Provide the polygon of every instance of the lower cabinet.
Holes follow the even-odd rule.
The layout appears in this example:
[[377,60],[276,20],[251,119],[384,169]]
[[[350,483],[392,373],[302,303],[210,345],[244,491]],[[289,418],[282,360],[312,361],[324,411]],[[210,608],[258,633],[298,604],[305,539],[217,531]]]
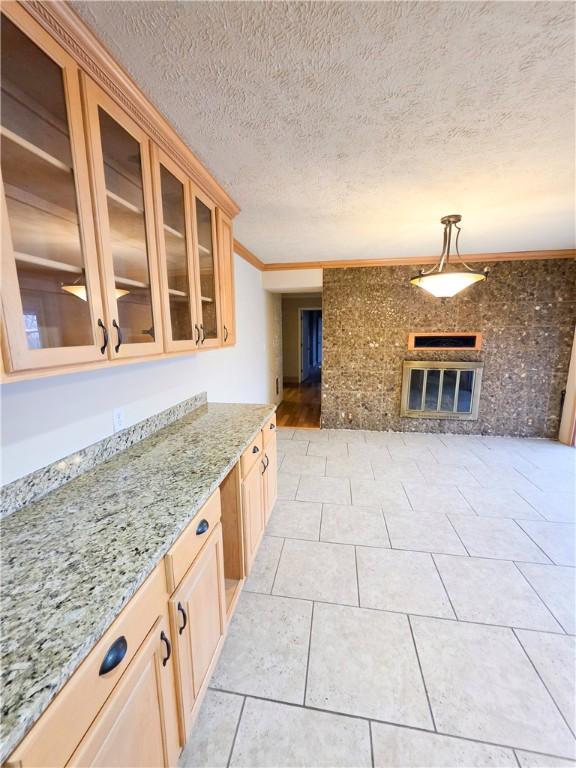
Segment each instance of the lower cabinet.
[[179,713],[181,744],[184,744],[192,726],[194,707],[225,633],[226,623],[222,528],[219,522],[205,543],[201,552],[193,563],[169,601],[169,608],[174,640],[176,659],[177,688],[180,701]]
[[49,766],[86,766],[92,768],[157,768],[175,766],[188,736],[224,640],[227,625],[242,585],[251,568],[269,516],[277,496],[277,466],[275,424],[273,417],[247,447],[241,458],[159,563],[21,743],[16,748],[2,768],[45,768]]
[[159,618],[128,666],[113,693],[80,743],[67,765],[100,768],[136,766],[143,767],[176,766],[180,750],[177,725],[177,711],[173,667],[171,661],[172,650],[167,617]]
[[263,486],[264,460],[257,460],[242,481],[242,510],[244,537],[245,571],[247,576],[249,574],[259,545],[262,537],[265,524],[264,513],[264,501]]
[[262,475],[263,489],[263,502],[265,523],[267,523],[277,498],[278,491],[277,476],[278,463],[277,460],[277,440],[275,432],[269,439],[264,448],[265,454],[264,453],[265,470]]

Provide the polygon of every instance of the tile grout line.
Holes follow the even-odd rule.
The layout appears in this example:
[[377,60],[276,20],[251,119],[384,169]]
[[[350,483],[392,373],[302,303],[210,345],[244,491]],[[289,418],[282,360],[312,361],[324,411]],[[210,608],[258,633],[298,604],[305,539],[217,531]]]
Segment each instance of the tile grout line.
[[576,732],[570,724],[562,711],[555,698],[552,694],[528,652],[517,633],[518,629],[512,628],[512,631],[516,639],[530,663],[553,703],[572,736],[576,738]]
[[282,544],[278,560],[275,571],[273,580],[270,591],[269,593],[262,593],[265,594],[269,594],[272,596],[281,560],[284,549],[286,538],[284,538]]
[[547,561],[546,564],[559,565],[553,561],[547,554],[543,549],[532,537],[528,532],[524,530],[520,524],[516,519],[510,518],[516,524],[520,531],[522,531],[544,555]]
[[453,738],[458,740],[507,749],[512,751],[516,749],[547,757],[551,757],[570,761],[570,758],[565,755],[546,753],[504,743],[485,741],[472,737],[463,736],[444,731],[438,731],[388,720],[382,720],[361,715],[357,715],[323,708],[311,705],[305,705],[248,693],[244,694],[227,689],[210,687],[209,689],[218,692],[234,695],[266,702],[270,702],[300,709],[304,709],[314,712],[320,712],[346,718],[365,721],[407,729],[434,736],[435,735]]
[[456,528],[453,522],[449,516],[448,513],[445,513],[445,516],[465,550],[469,558],[470,557],[471,557],[470,553],[459,533]]
[[359,581],[358,566],[356,546],[355,544],[354,547],[355,567],[356,577],[357,595],[358,607],[361,607],[360,598]]
[[512,751],[518,768],[522,768],[515,748]]
[[434,564],[435,568],[443,587],[452,610],[454,614],[455,620],[459,621],[458,613],[456,612],[449,593],[444,581],[437,563],[434,556],[434,553],[430,553],[430,555]]
[[389,547],[390,549],[394,549],[391,538],[387,522],[386,515],[383,508],[381,506],[381,513],[383,518],[386,531],[388,539]]
[[371,720],[368,720],[369,735],[370,749],[371,760],[372,768],[375,768],[375,764],[374,751],[373,743],[372,724]]
[[433,730],[437,733],[437,729],[435,720],[431,705],[430,699],[419,655],[415,639],[410,615],[407,615],[407,618],[414,648],[421,676],[426,697],[431,718],[433,726]]
[[309,644],[308,648],[306,668],[304,693],[302,706],[305,707],[306,705],[306,701],[308,681],[310,660],[312,639],[312,634],[314,614],[315,603],[316,602],[312,601],[312,606],[310,619],[309,640]]
[[553,613],[547,604],[526,576],[519,567],[515,561],[512,561],[516,569],[520,574],[521,576],[529,586],[537,597],[539,601],[543,604],[555,623],[567,634],[563,626]]
[[235,730],[228,758],[226,765],[229,768],[238,733],[246,702],[246,696],[244,696]]

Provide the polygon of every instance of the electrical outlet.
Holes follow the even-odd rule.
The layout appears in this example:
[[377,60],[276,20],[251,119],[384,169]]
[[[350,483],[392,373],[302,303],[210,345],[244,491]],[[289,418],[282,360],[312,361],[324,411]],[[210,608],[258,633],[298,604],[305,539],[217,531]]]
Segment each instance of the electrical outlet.
[[125,428],[125,412],[123,408],[115,408],[113,411],[113,428],[115,433],[120,431]]

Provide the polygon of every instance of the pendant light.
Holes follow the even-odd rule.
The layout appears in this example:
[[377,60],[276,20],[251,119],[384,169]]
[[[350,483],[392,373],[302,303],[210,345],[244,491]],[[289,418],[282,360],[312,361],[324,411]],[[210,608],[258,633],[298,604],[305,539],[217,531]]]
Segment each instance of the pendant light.
[[[458,224],[461,220],[461,215],[455,214],[446,216],[440,220],[444,227],[443,249],[438,263],[428,270],[420,270],[418,275],[410,279],[410,283],[423,289],[438,298],[446,298],[451,297],[473,284],[485,280],[489,271],[488,267],[480,272],[473,269],[462,260],[458,247],[458,242],[461,229]],[[453,226],[457,231],[454,244],[456,255],[459,260],[458,265],[464,269],[449,270]]]
[[[87,302],[87,292],[86,285],[79,281],[82,279],[78,277],[78,280],[71,284],[61,284],[61,289]],[[117,288],[115,288],[115,297],[118,299],[128,294],[128,290]]]

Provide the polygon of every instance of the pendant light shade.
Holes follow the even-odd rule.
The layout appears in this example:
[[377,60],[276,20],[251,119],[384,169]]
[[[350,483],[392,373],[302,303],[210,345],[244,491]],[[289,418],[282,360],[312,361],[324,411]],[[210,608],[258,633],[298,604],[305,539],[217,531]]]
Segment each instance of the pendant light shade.
[[[458,241],[461,228],[457,225],[461,220],[461,216],[456,214],[443,217],[440,222],[444,225],[444,236],[443,249],[438,263],[429,270],[421,270],[418,275],[410,279],[411,284],[418,286],[438,298],[450,298],[471,285],[486,279],[489,271],[487,267],[482,271],[476,271],[466,264],[461,258],[458,247]],[[452,230],[453,226],[457,231],[455,242],[455,251],[459,260],[458,265],[464,267],[461,269],[450,269],[450,251],[452,240]]]
[[[83,300],[83,301],[87,301],[87,293],[86,286],[81,283],[75,283],[67,285],[62,285],[61,288],[65,291]],[[117,288],[115,288],[115,294],[116,300],[128,294],[130,292],[128,290]]]

